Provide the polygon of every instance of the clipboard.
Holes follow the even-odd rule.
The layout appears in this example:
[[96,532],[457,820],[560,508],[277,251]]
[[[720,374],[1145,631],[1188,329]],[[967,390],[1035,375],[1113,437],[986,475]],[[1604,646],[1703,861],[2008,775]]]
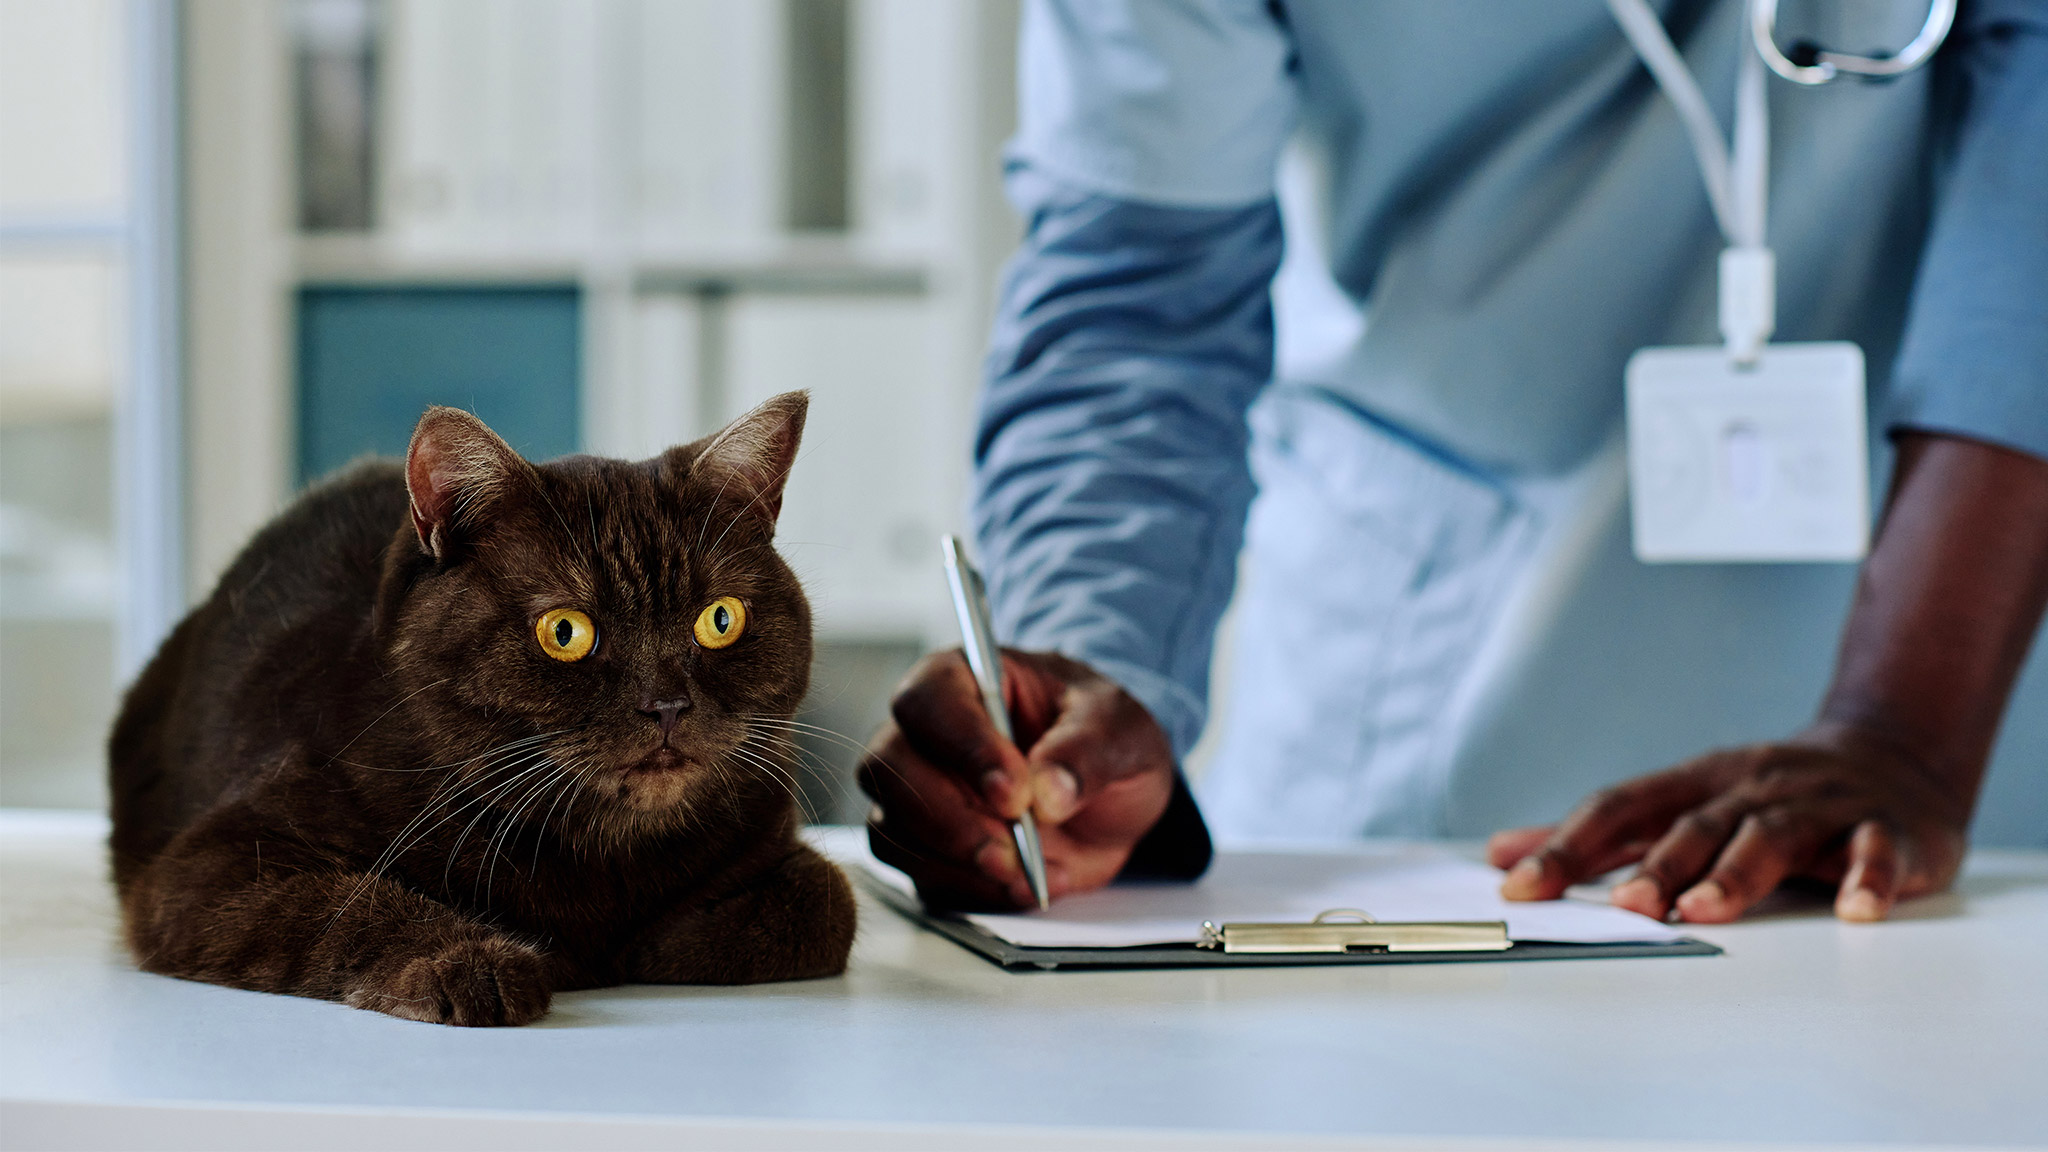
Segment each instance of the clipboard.
[[[985,930],[960,916],[925,909],[917,898],[881,880],[862,866],[849,869],[878,900],[919,926],[947,938],[1010,972],[1235,967],[1277,967],[1634,958],[1722,955],[1723,949],[1690,936],[1665,942],[1586,943],[1507,942],[1500,926],[1502,946],[1444,948],[1348,946],[1335,950],[1231,950],[1193,942],[1125,947],[1044,947],[1020,945]],[[1364,929],[1372,925],[1320,919],[1300,924],[1211,924],[1208,930],[1220,937],[1229,929]],[[1443,929],[1443,924],[1384,924],[1377,927]],[[1496,925],[1500,922],[1461,922],[1459,926]]]

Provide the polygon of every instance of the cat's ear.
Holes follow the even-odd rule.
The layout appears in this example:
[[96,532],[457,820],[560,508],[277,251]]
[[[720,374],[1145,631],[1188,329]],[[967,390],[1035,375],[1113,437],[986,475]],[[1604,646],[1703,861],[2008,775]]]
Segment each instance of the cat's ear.
[[779,517],[786,481],[798,450],[808,408],[808,392],[792,391],[770,398],[717,433],[692,461],[689,476],[693,486],[704,486],[742,503],[746,512],[764,518],[771,528]]
[[453,542],[467,530],[476,528],[515,486],[532,478],[532,467],[477,417],[453,407],[431,406],[416,427],[407,452],[406,477],[412,520],[424,552],[438,560],[446,560]]

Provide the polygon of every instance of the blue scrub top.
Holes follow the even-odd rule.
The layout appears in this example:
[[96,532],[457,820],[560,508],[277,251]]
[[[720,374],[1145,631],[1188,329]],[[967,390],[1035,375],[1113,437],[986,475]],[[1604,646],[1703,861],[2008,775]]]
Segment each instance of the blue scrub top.
[[[1354,494],[1400,474],[1389,500],[1456,505],[1469,487],[1502,494],[1426,531],[1515,536],[1510,520],[1589,467],[1616,435],[1624,361],[1642,345],[1715,342],[1713,261],[1721,243],[1682,127],[1598,0],[1527,4],[1458,0],[1422,5],[1354,0],[1035,0],[1026,7],[1021,64],[1021,127],[1010,154],[1010,189],[1029,231],[1005,279],[976,444],[975,523],[1006,642],[1066,652],[1116,677],[1153,711],[1183,755],[1203,729],[1214,626],[1234,588],[1253,482],[1248,414],[1275,375],[1271,282],[1286,246],[1314,233],[1333,284],[1367,319],[1290,366],[1269,424],[1283,440],[1307,403],[1356,421],[1353,447],[1317,458],[1318,484],[1362,468]],[[1885,424],[1954,433],[2048,456],[2048,16],[2038,4],[1969,3],[1936,65],[1884,86],[1846,82],[1808,90],[1773,80],[1770,242],[1779,254],[1778,340],[1853,339],[1864,347]],[[1785,5],[1779,37],[1861,48],[1905,43],[1926,13],[1922,0]],[[1739,0],[1662,5],[1667,28],[1725,119],[1744,38]],[[1291,137],[1309,159],[1321,215],[1284,230],[1273,191],[1279,155]],[[1267,698],[1305,747],[1339,742],[1329,711]],[[1288,580],[1359,580],[1327,557],[1320,568],[1276,567]],[[1447,683],[1465,675],[1483,636],[1435,662]],[[1477,618],[1501,609],[1491,591],[1460,609]],[[1306,533],[1320,522],[1275,514]]]

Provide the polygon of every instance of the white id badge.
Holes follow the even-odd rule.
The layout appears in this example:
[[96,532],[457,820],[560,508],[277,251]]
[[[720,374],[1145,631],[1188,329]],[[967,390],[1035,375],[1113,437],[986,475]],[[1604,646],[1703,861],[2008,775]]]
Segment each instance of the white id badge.
[[1766,344],[1754,368],[1738,369],[1721,346],[1644,348],[1631,357],[1626,370],[1627,446],[1635,555],[1644,562],[1810,562],[1859,560],[1867,550],[1870,506],[1863,356],[1853,342]]

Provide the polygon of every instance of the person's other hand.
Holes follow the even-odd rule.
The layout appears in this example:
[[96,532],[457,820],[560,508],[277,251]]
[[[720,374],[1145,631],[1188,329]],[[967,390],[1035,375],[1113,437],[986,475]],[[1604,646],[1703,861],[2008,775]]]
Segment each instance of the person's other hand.
[[1640,865],[1610,896],[1613,904],[1662,920],[1674,909],[1685,921],[1716,923],[1736,919],[1788,879],[1816,880],[1836,888],[1835,913],[1844,920],[1881,921],[1897,900],[1940,890],[1954,878],[1966,849],[1970,802],[1909,757],[1848,726],[1823,723],[1787,742],[1715,752],[1672,769],[1625,782],[1592,795],[1560,825],[1502,831],[1489,841],[1489,859],[1508,872],[1500,891],[1509,900],[1556,899],[1568,887],[1634,862]]
[[876,802],[868,826],[874,855],[912,876],[925,900],[952,907],[1025,907],[1034,904],[1009,825],[1029,807],[1038,823],[1052,897],[1101,887],[1115,878],[1141,839],[1158,822],[1173,793],[1175,771],[1168,738],[1147,710],[1119,686],[1078,661],[1054,654],[1003,650],[1005,683],[1016,746],[1001,739],[989,720],[970,668],[958,649],[929,656],[912,670],[891,701],[892,719],[873,736],[859,771],[860,786]]

